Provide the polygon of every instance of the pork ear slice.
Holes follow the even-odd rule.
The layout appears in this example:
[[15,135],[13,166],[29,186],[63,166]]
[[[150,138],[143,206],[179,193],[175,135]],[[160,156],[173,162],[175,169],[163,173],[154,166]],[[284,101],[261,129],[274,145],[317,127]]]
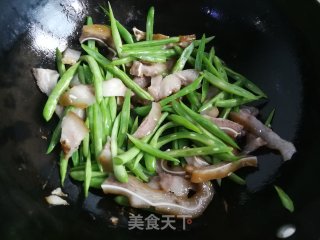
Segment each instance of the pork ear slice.
[[79,147],[82,141],[89,132],[89,131],[82,119],[72,112],[69,112],[63,117],[61,127],[62,128],[60,142],[66,159],[69,159],[72,155]]
[[186,167],[186,171],[191,174],[191,182],[198,183],[205,182],[211,180],[220,179],[228,176],[232,173],[243,167],[257,167],[257,158],[255,157],[246,157],[239,160],[232,162],[222,162],[215,164],[207,166],[196,168],[197,167],[188,166]]
[[140,181],[136,178],[129,175],[128,183],[121,183],[111,176],[107,178],[101,186],[105,194],[114,194],[126,196],[129,200],[131,206],[135,208],[148,208],[152,207],[156,213],[173,215],[177,217],[184,215],[190,215],[191,218],[195,218],[201,215],[205,210],[213,198],[214,192],[211,182],[207,182],[193,185],[195,186],[195,194],[191,197],[179,197],[170,192],[164,192],[166,191],[152,188],[147,184]]
[[296,150],[295,146],[290,142],[283,139],[269,128],[266,126],[254,116],[244,111],[240,111],[239,113],[235,112],[231,112],[229,116],[230,116],[231,120],[235,121],[244,126],[245,129],[258,137],[260,137],[267,143],[267,147],[277,150],[280,152],[284,160],[286,161],[291,159]]

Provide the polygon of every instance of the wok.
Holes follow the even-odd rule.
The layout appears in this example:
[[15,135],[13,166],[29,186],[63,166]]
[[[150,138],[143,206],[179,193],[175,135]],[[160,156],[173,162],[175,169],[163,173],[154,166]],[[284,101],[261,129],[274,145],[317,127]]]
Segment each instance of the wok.
[[[196,238],[227,239],[277,239],[277,231],[282,225],[291,224],[297,231],[288,239],[320,239],[320,177],[319,170],[320,164],[319,129],[318,122],[320,118],[320,72],[320,3],[315,0],[243,0],[161,1],[123,0],[111,1],[116,17],[126,26],[144,28],[146,11],[153,4],[156,10],[155,31],[167,34],[182,34],[195,33],[199,36],[203,33],[216,36],[214,42],[217,54],[230,66],[258,84],[269,96],[268,102],[260,103],[263,108],[261,115],[265,117],[275,107],[276,113],[272,128],[284,138],[293,141],[298,151],[291,160],[283,164],[280,156],[272,152],[259,152],[259,170],[248,172],[247,187],[239,186],[227,180],[217,189],[214,199],[203,215],[188,225],[186,229],[150,231],[129,231],[127,226],[129,213],[148,215],[148,213],[117,206],[111,197],[106,197],[94,190],[87,199],[83,199],[82,186],[68,179],[63,190],[69,194],[68,200],[72,205],[65,207],[49,207],[43,198],[60,185],[57,164],[58,152],[46,156],[47,139],[58,119],[46,123],[41,114],[46,98],[37,88],[30,70],[34,67],[54,68],[54,48],[70,46],[79,49],[78,38],[86,15],[92,15],[95,22],[106,22],[105,18],[99,8],[104,1],[70,0],[65,1],[29,0],[2,0],[0,4],[1,13],[0,40],[0,143],[1,154],[0,171],[0,219],[1,239],[146,239],[153,238],[192,239]],[[282,207],[280,201],[273,188],[273,183],[281,186],[293,199],[296,212],[290,213]],[[120,219],[116,227],[109,221],[112,215]],[[224,201],[228,206],[228,212],[224,207]]]

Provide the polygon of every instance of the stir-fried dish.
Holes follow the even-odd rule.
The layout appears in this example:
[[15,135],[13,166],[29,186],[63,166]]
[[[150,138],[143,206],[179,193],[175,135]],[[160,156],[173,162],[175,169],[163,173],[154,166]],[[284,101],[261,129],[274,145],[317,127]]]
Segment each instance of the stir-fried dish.
[[68,173],[73,180],[83,182],[84,192],[87,197],[90,188],[100,188],[106,195],[115,194],[117,202],[121,204],[128,204],[132,207],[152,210],[161,214],[200,216],[205,210],[214,196],[213,180],[229,178],[241,184],[246,182],[234,172],[242,168],[257,168],[258,164],[257,157],[251,154],[260,147],[266,147],[278,151],[285,161],[291,159],[296,150],[293,144],[283,139],[270,128],[273,112],[264,124],[258,118],[260,109],[245,105],[262,98],[267,98],[266,94],[251,81],[229,68],[216,54],[212,43],[213,37],[202,36],[199,40],[194,34],[178,36],[170,36],[153,32],[154,8],[150,8],[147,17],[145,32],[135,28],[130,32],[116,19],[110,6],[102,9],[110,21],[110,25],[95,24],[89,16],[80,36],[81,51],[67,48],[63,53],[56,49],[56,58],[57,70],[34,68],[33,72],[40,90],[48,96],[42,115],[48,122],[56,112],[60,119],[52,134],[47,153],[51,153],[60,141],[61,146],[60,163],[61,186]]

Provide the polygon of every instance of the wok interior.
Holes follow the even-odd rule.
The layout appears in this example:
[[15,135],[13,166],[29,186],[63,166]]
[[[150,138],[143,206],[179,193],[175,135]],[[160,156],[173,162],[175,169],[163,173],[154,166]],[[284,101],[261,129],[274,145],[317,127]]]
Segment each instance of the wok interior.
[[[319,163],[315,156],[319,156],[319,149],[314,140],[318,136],[317,120],[319,116],[317,100],[320,89],[317,80],[319,76],[315,60],[320,50],[316,43],[320,38],[315,29],[319,29],[319,23],[312,21],[316,14],[315,5],[307,3],[301,7],[298,1],[272,1],[212,1],[175,2],[162,1],[111,1],[117,18],[128,27],[136,26],[144,30],[145,17],[148,7],[153,4],[156,10],[155,25],[155,32],[169,34],[183,34],[196,33],[198,37],[203,33],[216,36],[214,43],[217,53],[226,63],[246,76],[267,92],[269,100],[258,105],[262,108],[261,117],[266,118],[271,109],[276,108],[276,115],[273,122],[273,129],[286,139],[294,141],[298,151],[293,160],[280,167],[282,162],[281,157],[271,152],[259,152],[259,171],[250,172],[247,178],[247,187],[238,186],[225,180],[204,215],[191,224],[188,229],[199,236],[210,236],[218,238],[230,239],[236,237],[240,239],[273,238],[278,227],[285,223],[291,223],[301,227],[296,232],[306,239],[310,236],[319,236],[319,230],[304,223],[304,219],[320,224],[316,214],[319,209],[319,190],[312,189],[312,184],[320,180],[316,170]],[[148,238],[151,233],[143,232],[134,233],[127,231],[128,211],[116,205],[111,198],[105,197],[100,192],[92,192],[86,200],[82,196],[82,186],[67,179],[64,190],[69,194],[70,207],[48,207],[43,198],[59,185],[59,177],[57,165],[58,153],[49,156],[45,155],[47,140],[56,122],[46,123],[41,117],[42,107],[46,98],[37,90],[30,69],[35,66],[54,68],[53,50],[58,46],[79,48],[78,36],[86,15],[92,15],[95,22],[104,22],[105,19],[98,7],[103,1],[90,2],[84,1],[61,1],[51,2],[29,0],[22,3],[17,0],[3,8],[5,19],[1,28],[1,85],[0,92],[1,108],[1,154],[0,183],[7,196],[1,198],[1,208],[3,219],[4,239],[22,237],[26,232],[30,239],[39,238],[46,234],[48,238],[89,237],[105,236],[122,239]],[[282,207],[272,187],[274,181],[285,188],[292,197],[296,205],[296,213],[288,214]],[[157,236],[189,238],[194,237],[183,231],[159,231]],[[111,215],[119,218],[119,226],[116,230],[110,222]],[[299,14],[300,7],[311,13],[308,19]],[[134,213],[148,215],[148,213],[135,210]],[[229,207],[228,213],[225,212],[225,201]]]

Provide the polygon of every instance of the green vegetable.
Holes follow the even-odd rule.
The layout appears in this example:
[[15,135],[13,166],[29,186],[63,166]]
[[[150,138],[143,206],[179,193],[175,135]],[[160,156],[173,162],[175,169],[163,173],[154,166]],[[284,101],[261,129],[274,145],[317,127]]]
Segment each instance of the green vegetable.
[[108,2],[109,8],[109,15],[111,26],[111,30],[114,43],[116,49],[119,56],[121,55],[122,49],[122,42],[118,29],[117,25],[116,21],[117,22],[115,18],[111,7],[110,2]]
[[234,79],[238,81],[238,80],[248,89],[259,96],[266,98],[267,98],[267,96],[259,87],[249,80],[243,76],[241,74],[237,73],[229,68],[225,66],[224,68],[225,68],[227,75]]
[[84,194],[86,198],[88,195],[88,193],[89,189],[92,176],[91,159],[91,154],[89,153],[86,159],[85,172],[84,189]]
[[120,120],[120,116],[119,114],[116,118],[114,123],[113,126],[111,138],[111,152],[113,163],[113,171],[115,176],[118,181],[123,182],[128,182],[128,175],[124,166],[115,164],[115,156],[117,156],[118,149],[117,142],[117,135],[119,130]]
[[66,70],[64,63],[63,65],[62,61],[62,54],[60,50],[58,49],[60,48],[56,48],[56,63],[58,70],[58,71],[61,77],[65,72]]
[[201,130],[191,122],[187,119],[182,116],[174,114],[172,114],[168,116],[168,119],[177,124],[181,126],[183,126],[188,129],[198,133],[201,133]]
[[79,59],[86,61],[89,65],[91,71],[93,75],[93,81],[95,92],[96,100],[97,104],[101,102],[103,97],[102,92],[102,87],[103,77],[99,68],[99,66],[95,59],[91,56],[87,55],[83,56]]
[[239,149],[238,145],[235,142],[235,141],[224,132],[214,123],[208,119],[197,113],[193,111],[184,104],[182,103],[180,103],[180,105],[188,115],[192,118],[202,126],[214,135],[222,140],[227,143],[234,147]]
[[130,116],[130,110],[131,100],[130,102],[131,96],[131,90],[127,90],[125,94],[125,97],[120,117],[120,124],[118,136],[118,146],[121,148],[125,140],[127,132],[128,132],[128,127]]
[[194,43],[192,43],[187,47],[185,48],[181,54],[181,55],[175,64],[172,71],[174,73],[183,70],[184,67],[186,63],[194,49]]
[[63,187],[67,171],[68,165],[68,159],[66,159],[63,153],[62,151],[60,154],[60,178],[61,184]]
[[231,84],[225,81],[218,78],[207,70],[204,70],[204,76],[206,80],[208,80],[211,84],[220,89],[226,92],[237,95],[238,96],[253,100],[254,99],[256,99],[256,96],[244,89],[240,87],[233,84]]
[[273,109],[270,113],[266,121],[265,120],[265,125],[270,128],[271,128],[271,123],[273,119],[275,113],[275,109]]
[[81,44],[82,48],[100,64],[104,67],[115,76],[121,79],[125,85],[133,91],[139,96],[144,99],[150,100],[152,101],[153,99],[151,95],[140,87],[140,86],[131,79],[130,78],[126,73],[122,71],[117,67],[112,65],[109,60],[99,53],[89,48],[85,45]]
[[278,186],[274,185],[274,187],[276,190],[283,206],[288,210],[291,212],[295,211],[294,210],[294,206],[293,202],[289,196]]
[[[89,47],[93,49],[95,49],[95,41],[93,40],[88,40],[88,47]],[[88,16],[87,19],[87,25],[93,25],[93,22],[92,17]]]
[[195,69],[199,71],[203,70],[202,69],[202,62],[204,54],[205,47],[205,43],[206,37],[205,39],[205,34],[203,34],[199,47],[197,53],[195,63]]
[[176,150],[167,151],[166,153],[170,156],[175,158],[184,157],[195,156],[210,155],[219,153],[230,152],[232,149],[228,147],[217,147],[208,146],[204,147],[192,148],[187,148]]
[[146,40],[149,41],[153,39],[153,34],[154,18],[154,7],[150,7],[149,11],[148,12],[146,26]]
[[138,42],[131,44],[127,44],[123,45],[123,50],[126,50],[134,48],[149,47],[157,46],[161,46],[172,43],[176,43],[179,42],[180,38],[178,37],[172,37],[170,38],[169,38],[157,40],[144,41]]
[[129,139],[131,140],[136,147],[143,151],[148,153],[149,154],[162,159],[175,162],[179,162],[179,160],[156,148],[155,148],[148,144],[140,140],[135,138],[132,136],[128,134]]
[[47,122],[48,121],[52,118],[52,116],[55,110],[59,99],[61,95],[68,87],[72,79],[75,74],[80,63],[80,61],[69,68],[62,76],[60,80],[59,80],[49,96],[47,101],[43,110],[43,116]]
[[[116,19],[116,25],[121,36],[125,41],[127,43],[134,43],[132,36],[128,30],[118,21]],[[109,11],[105,8],[101,6],[100,6],[104,12],[106,16],[110,17]]]

